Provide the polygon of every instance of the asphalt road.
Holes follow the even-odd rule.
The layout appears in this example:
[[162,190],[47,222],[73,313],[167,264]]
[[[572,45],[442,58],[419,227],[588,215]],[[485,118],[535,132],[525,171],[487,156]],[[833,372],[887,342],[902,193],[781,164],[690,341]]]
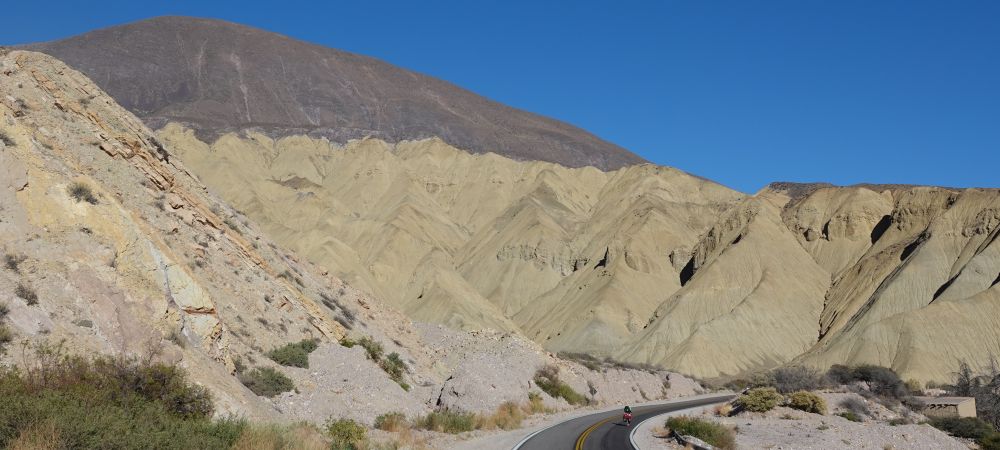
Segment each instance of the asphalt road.
[[633,407],[633,421],[631,427],[622,422],[622,412],[618,411],[597,413],[572,419],[558,424],[535,435],[518,447],[519,450],[555,450],[559,449],[572,450],[631,450],[628,434],[642,421],[663,413],[718,403],[732,399],[734,395],[725,394],[717,396],[707,397],[691,400],[680,399],[665,404]]

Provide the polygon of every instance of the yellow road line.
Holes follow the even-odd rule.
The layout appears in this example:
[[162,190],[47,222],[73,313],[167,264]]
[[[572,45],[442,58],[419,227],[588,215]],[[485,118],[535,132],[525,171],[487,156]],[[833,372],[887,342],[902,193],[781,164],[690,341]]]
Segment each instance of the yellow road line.
[[582,433],[579,437],[577,441],[575,446],[575,450],[582,450],[585,441],[588,437],[595,429],[608,422],[615,419],[615,416],[612,416],[596,423],[591,426]]

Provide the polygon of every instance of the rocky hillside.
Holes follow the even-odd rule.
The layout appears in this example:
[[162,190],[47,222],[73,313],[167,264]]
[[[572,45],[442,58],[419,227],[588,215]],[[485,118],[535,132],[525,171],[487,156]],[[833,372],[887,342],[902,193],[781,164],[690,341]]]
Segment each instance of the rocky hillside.
[[[215,196],[183,164],[170,143],[161,140],[83,75],[50,57],[36,52],[0,52],[0,258],[0,317],[2,362],[20,365],[34,360],[33,345],[46,342],[76,354],[103,353],[158,357],[186,368],[194,380],[212,389],[220,415],[237,414],[256,419],[325,421],[328,417],[346,416],[370,423],[378,414],[397,411],[413,416],[441,407],[470,411],[491,411],[504,401],[527,401],[529,391],[541,393],[532,381],[537,370],[546,366],[560,367],[560,379],[595,401],[632,401],[691,392],[696,387],[676,375],[630,370],[590,370],[578,364],[556,359],[530,340],[504,332],[464,333],[412,322],[402,314],[270,241],[256,224]],[[273,369],[289,378],[296,388],[268,398],[249,390],[256,368]],[[316,343],[304,369],[271,354],[271,350],[305,340]],[[351,347],[346,341],[363,342],[368,339],[382,347],[381,361],[361,344]],[[550,406],[567,406],[564,400],[541,395]]]
[[364,289],[376,293],[412,317],[466,329],[490,328],[520,332],[551,350],[585,352],[643,363],[654,363],[704,377],[730,376],[796,361],[820,367],[840,363],[889,365],[908,378],[945,381],[960,359],[976,362],[999,352],[996,309],[1000,272],[1000,190],[868,185],[842,188],[825,185],[776,184],[750,197],[669,168],[640,165],[609,172],[511,160],[494,155],[470,155],[435,139],[390,144],[374,139],[352,141],[343,146],[301,136],[275,140],[260,134],[228,135],[208,145],[190,131],[173,124],[158,133],[218,193],[261,224],[268,235]]
[[54,42],[31,45],[26,48],[51,54],[90,77],[121,104],[156,129],[169,121],[186,123],[203,137],[214,138],[226,132],[252,128],[273,136],[300,134],[325,137],[338,142],[370,136],[390,141],[438,137],[457,147],[478,153],[493,152],[524,160],[550,161],[573,167],[592,165],[606,170],[643,162],[641,157],[571,125],[499,104],[443,81],[387,64],[380,60],[294,40],[287,37],[223,21],[181,17],[162,17],[96,31]]

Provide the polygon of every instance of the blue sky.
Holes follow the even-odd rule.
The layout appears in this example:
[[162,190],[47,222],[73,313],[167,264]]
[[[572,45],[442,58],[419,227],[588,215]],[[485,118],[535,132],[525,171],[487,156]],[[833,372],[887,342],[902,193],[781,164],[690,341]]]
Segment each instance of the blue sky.
[[450,81],[498,101],[570,122],[631,150],[656,163],[677,167],[750,193],[773,181],[827,181],[842,185],[863,182],[1000,187],[1000,1],[856,1],[852,0],[588,2],[493,1],[301,2],[113,0],[87,3],[76,1],[16,2],[5,6],[0,44],[56,39],[98,28],[164,14],[224,18],[325,45],[372,56]]

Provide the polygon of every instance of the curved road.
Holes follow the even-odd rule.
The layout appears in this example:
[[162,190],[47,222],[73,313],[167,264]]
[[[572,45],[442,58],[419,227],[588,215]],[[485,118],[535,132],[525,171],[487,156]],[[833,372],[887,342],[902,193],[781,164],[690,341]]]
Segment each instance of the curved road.
[[576,450],[608,450],[631,449],[629,434],[640,422],[664,413],[714,404],[730,400],[736,396],[730,393],[687,400],[681,399],[658,405],[641,406],[633,408],[633,421],[631,427],[625,425],[622,421],[622,412],[618,411],[597,413],[568,420],[541,431],[524,441],[516,450],[553,450],[557,449]]

